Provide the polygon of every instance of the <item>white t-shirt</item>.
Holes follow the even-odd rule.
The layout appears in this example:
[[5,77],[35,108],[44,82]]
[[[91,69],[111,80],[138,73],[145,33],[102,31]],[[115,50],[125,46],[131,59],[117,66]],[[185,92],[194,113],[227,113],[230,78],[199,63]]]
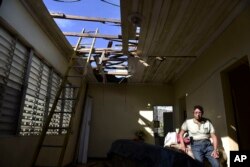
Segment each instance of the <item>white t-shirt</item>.
[[195,123],[195,119],[187,119],[182,125],[181,129],[185,130],[183,131],[188,131],[190,137],[193,137],[193,140],[196,140],[209,139],[211,133],[215,133],[214,127],[213,126],[209,120],[205,119],[202,122],[201,120],[200,126],[196,121]]

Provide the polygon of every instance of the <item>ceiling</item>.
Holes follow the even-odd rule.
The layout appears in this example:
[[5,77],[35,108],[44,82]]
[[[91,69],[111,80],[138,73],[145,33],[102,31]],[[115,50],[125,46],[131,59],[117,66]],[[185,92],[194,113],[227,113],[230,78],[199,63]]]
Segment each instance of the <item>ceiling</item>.
[[[243,9],[247,5],[246,1],[238,0],[211,0],[207,1],[193,0],[138,0],[121,0],[122,29],[123,43],[124,46],[128,45],[126,41],[134,38],[133,33],[135,26],[140,26],[139,42],[136,53],[129,57],[129,63],[128,67],[129,73],[133,76],[128,79],[128,82],[143,83],[174,83],[193,62],[199,57],[228,26],[233,20]],[[143,62],[147,62],[148,66],[143,65]]]
[[[32,13],[42,27],[49,35],[54,42],[63,53],[69,56],[73,49],[76,50],[77,56],[82,58],[74,60],[80,65],[88,62],[87,71],[88,82],[117,83],[162,83],[170,84],[175,83],[178,79],[192,63],[198,59],[199,57],[230,24],[245,7],[249,4],[249,0],[210,0],[208,1],[194,0],[120,0],[121,20],[113,20],[111,19],[105,20],[121,26],[122,30],[122,35],[104,35],[97,33],[91,33],[79,32],[71,34],[63,34],[53,20],[57,16],[50,14],[40,2],[38,3],[31,0],[22,0]],[[68,43],[63,35],[68,36],[74,36],[94,39],[102,38],[108,40],[108,45],[104,48],[100,48],[81,46],[73,47]],[[114,42],[120,41],[120,49],[114,48]],[[91,66],[91,62],[95,62],[96,66]],[[67,15],[62,15],[65,20]]]

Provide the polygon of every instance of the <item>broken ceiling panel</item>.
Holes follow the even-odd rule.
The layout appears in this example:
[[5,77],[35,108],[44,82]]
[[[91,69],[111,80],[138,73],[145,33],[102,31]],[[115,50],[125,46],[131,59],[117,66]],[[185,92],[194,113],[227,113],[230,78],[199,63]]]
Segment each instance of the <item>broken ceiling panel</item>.
[[[83,21],[105,23],[113,24],[121,26],[121,34],[111,34],[87,32],[64,32],[64,36],[83,37],[85,42],[94,38],[101,39],[105,39],[109,44],[103,47],[98,46],[94,46],[89,60],[92,70],[90,75],[94,75],[95,79],[90,80],[90,82],[101,82],[106,83],[110,82],[123,83],[127,81],[133,83],[174,83],[185,71],[213,42],[227,27],[233,20],[246,6],[247,0],[237,0],[233,1],[223,0],[213,0],[209,1],[189,0],[185,1],[181,0],[120,0],[120,6],[121,20],[117,19],[98,17],[91,16],[91,17],[73,15],[72,13],[51,13],[51,17],[59,19],[65,19],[73,21]],[[76,51],[78,57],[86,60],[90,51],[90,47],[82,43]]]

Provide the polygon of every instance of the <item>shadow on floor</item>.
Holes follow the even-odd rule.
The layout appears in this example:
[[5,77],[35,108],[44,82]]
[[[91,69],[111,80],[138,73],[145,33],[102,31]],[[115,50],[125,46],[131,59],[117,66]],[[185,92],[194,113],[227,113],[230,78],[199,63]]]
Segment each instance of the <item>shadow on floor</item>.
[[96,159],[92,159],[88,160],[87,164],[80,164],[72,166],[73,167],[112,167],[111,162],[109,160],[105,159],[98,160]]

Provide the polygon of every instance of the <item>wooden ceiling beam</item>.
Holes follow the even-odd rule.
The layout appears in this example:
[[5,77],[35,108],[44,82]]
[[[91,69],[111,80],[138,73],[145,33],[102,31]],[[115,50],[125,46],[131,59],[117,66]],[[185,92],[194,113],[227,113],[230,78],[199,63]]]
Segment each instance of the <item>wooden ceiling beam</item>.
[[69,32],[63,32],[64,35],[67,36],[81,37],[92,38],[97,38],[112,39],[110,40],[115,39],[122,39],[122,36],[120,35],[111,35],[95,34],[85,33]]
[[[110,48],[94,48],[93,52],[91,53],[96,54],[102,54],[104,52],[108,54],[118,55],[121,54],[119,55],[123,55],[125,54],[121,51],[123,50],[117,50]],[[82,49],[78,49],[77,52],[83,54],[85,54],[89,52],[89,48],[80,48]],[[130,55],[134,54],[132,53],[128,54]]]
[[[109,40],[113,40],[122,39],[122,35],[111,35],[97,34],[85,33],[69,32],[63,32],[64,35],[67,36],[81,37],[92,38],[101,38]],[[139,38],[139,36],[136,36],[134,40],[138,40]]]
[[[107,57],[103,57],[102,62],[109,61],[116,61],[123,62],[128,60],[128,58],[114,58],[110,57],[112,58]],[[74,57],[74,59],[81,59],[86,60],[87,58],[88,57],[84,57],[76,56],[78,57]],[[90,61],[95,61],[93,57],[92,58],[91,56]],[[98,57],[98,58],[100,57],[96,56],[94,57]]]
[[102,18],[88,17],[80,16],[72,15],[61,13],[57,13],[51,12],[50,14],[53,18],[62,19],[78,20],[83,21],[87,21],[98,22],[105,23],[109,22],[107,23],[112,23],[120,25],[121,23],[121,21],[117,19],[112,19]]
[[[124,66],[113,66],[111,67],[107,66],[109,67],[104,66],[101,68],[108,70],[127,70],[128,68]],[[98,69],[98,67],[93,67],[93,69]]]
[[[94,48],[95,51],[102,53],[103,51],[108,52],[112,52],[113,50],[113,52],[117,51],[121,52],[121,50],[119,50],[111,48]],[[78,49],[78,51],[85,52],[85,51],[88,52],[89,50],[89,48],[82,48]]]
[[105,67],[105,69],[122,69],[120,70],[124,69],[124,70],[129,68],[125,67],[126,66],[114,66],[112,67]]
[[[127,43],[133,45],[137,46],[138,44],[138,42],[127,41],[129,42]],[[123,43],[122,42],[124,41],[117,39],[112,39],[112,41],[119,42]],[[139,39],[139,36],[138,37]]]
[[105,74],[114,75],[125,76],[129,75],[128,71],[124,71],[126,70],[122,71],[106,71]]

